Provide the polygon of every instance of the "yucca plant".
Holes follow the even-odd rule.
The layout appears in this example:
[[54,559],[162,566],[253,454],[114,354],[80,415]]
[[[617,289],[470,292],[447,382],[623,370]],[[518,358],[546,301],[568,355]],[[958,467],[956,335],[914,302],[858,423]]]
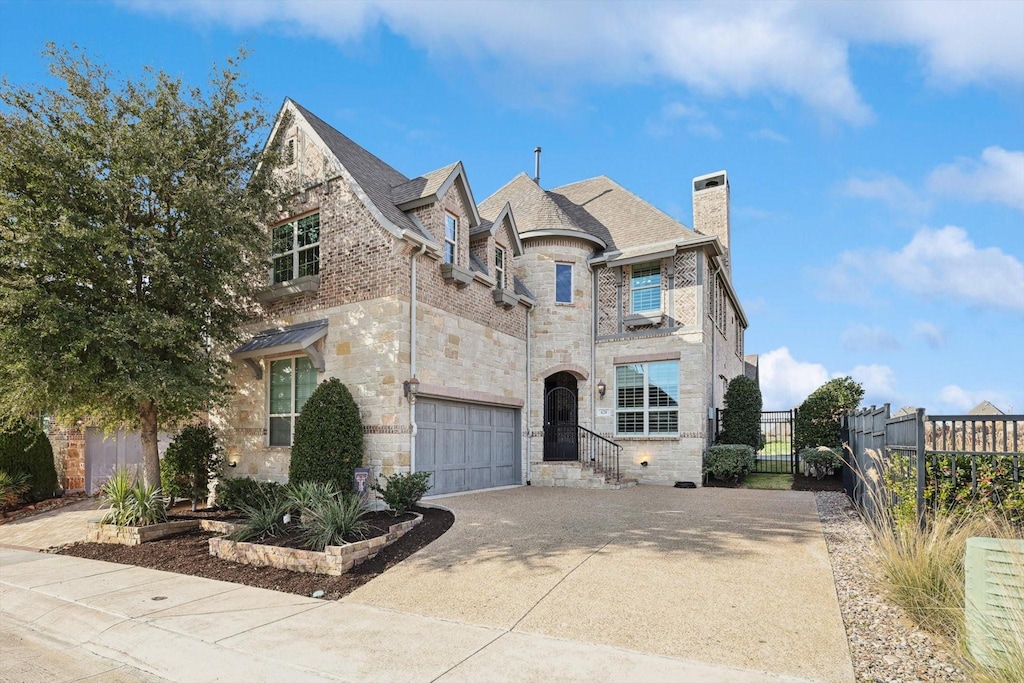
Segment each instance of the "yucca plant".
[[248,519],[227,537],[231,540],[245,542],[259,541],[282,534],[286,529],[285,516],[290,514],[292,503],[286,498],[264,495],[250,503],[243,503],[238,505],[239,511]]
[[306,510],[317,508],[330,501],[338,499],[344,494],[334,482],[308,481],[302,482],[289,484],[285,491],[285,497],[291,504],[293,513],[303,515]]
[[329,545],[343,545],[347,538],[364,538],[369,530],[369,526],[362,518],[370,511],[362,496],[354,494],[343,494],[339,497],[324,501],[320,506],[306,509],[302,514],[301,527],[305,546],[311,550],[322,551]]
[[133,477],[126,469],[117,469],[104,484],[102,490],[104,501],[108,508],[101,521],[105,524],[115,524],[119,526],[126,526],[131,516],[130,509],[132,501],[132,491],[134,484]]
[[13,507],[20,501],[22,497],[31,487],[29,476],[25,473],[8,474],[6,471],[0,470],[0,507]]
[[129,507],[130,517],[128,525],[133,526],[146,526],[167,521],[167,500],[162,494],[162,490],[156,486],[145,486],[142,482],[138,482],[131,490],[130,503]]

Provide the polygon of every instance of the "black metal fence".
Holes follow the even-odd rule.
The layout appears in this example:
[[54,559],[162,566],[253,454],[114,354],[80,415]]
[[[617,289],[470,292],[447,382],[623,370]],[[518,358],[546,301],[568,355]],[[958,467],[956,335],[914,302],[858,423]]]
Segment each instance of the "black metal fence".
[[[754,473],[794,474],[799,470],[794,444],[796,410],[762,411],[760,429],[762,444],[755,454],[755,466]],[[717,409],[716,414],[716,442],[723,431],[723,409]]]
[[577,434],[579,460],[585,465],[593,467],[595,471],[604,475],[607,480],[620,481],[620,466],[619,462],[622,446],[590,430],[580,426]]
[[928,510],[972,504],[1000,507],[1008,501],[1019,501],[1024,493],[1021,470],[1024,460],[1024,415],[926,415],[924,409],[892,417],[887,404],[880,408],[873,407],[849,413],[843,418],[844,440],[850,445],[846,455],[849,467],[843,478],[847,493],[866,514],[874,515],[879,501],[910,504],[921,521]]

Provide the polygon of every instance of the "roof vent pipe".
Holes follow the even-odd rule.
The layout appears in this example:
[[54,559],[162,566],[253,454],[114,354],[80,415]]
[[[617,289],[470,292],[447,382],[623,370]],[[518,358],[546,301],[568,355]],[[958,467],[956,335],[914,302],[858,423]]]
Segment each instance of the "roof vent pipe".
[[541,147],[537,146],[534,151],[535,155],[535,171],[534,180],[539,186],[540,175]]

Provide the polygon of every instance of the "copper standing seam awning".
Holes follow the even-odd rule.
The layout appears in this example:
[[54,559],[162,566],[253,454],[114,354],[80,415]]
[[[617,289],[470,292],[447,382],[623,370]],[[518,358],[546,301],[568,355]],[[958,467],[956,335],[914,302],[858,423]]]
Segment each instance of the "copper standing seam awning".
[[232,359],[245,363],[251,370],[256,379],[262,379],[263,371],[258,359],[266,356],[295,352],[305,353],[319,372],[325,372],[325,364],[323,356],[315,347],[315,343],[326,336],[328,329],[328,320],[324,319],[278,328],[269,329],[257,333],[251,339],[230,353]]

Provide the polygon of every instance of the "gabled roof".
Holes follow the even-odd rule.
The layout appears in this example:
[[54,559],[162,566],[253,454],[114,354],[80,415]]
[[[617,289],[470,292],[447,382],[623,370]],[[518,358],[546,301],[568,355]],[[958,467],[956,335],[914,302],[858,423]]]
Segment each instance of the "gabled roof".
[[507,201],[504,206],[493,221],[482,218],[479,226],[470,231],[470,236],[473,237],[485,233],[489,233],[493,237],[498,228],[505,220],[509,221],[512,240],[511,247],[514,255],[519,257],[523,252],[523,248],[517,223],[511,209],[511,205]]
[[967,413],[969,415],[1004,415],[1005,413],[1000,409],[987,400],[981,402]]
[[392,197],[392,188],[410,182],[407,177],[354,142],[295,101],[290,99],[296,110],[306,121],[352,178],[371,205],[367,207],[378,212],[398,230],[406,230],[435,243],[435,240],[397,206]]
[[405,212],[438,201],[457,183],[462,196],[462,200],[467,209],[471,229],[477,227],[481,221],[462,162],[456,162],[445,167],[425,174],[392,188],[392,202]]
[[511,205],[520,236],[525,237],[548,235],[560,235],[576,237],[588,240],[603,248],[608,244],[601,236],[585,229],[570,217],[565,211],[552,197],[524,173],[520,173],[481,204],[479,208],[481,217],[494,222],[507,204]]

